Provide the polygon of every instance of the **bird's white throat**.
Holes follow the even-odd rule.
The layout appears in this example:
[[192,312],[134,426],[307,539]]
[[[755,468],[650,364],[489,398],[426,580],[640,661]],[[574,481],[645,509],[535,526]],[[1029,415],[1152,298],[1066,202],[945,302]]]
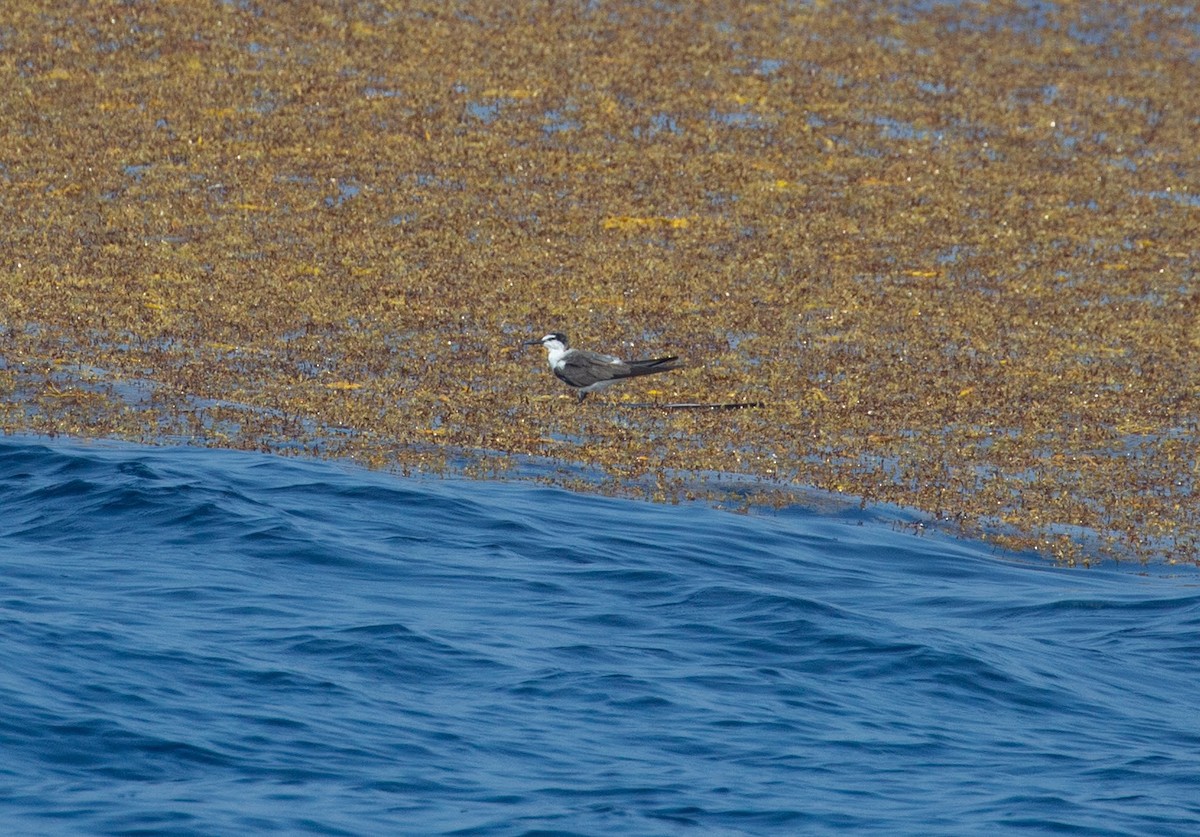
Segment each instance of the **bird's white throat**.
[[568,350],[566,346],[559,340],[554,339],[543,342],[547,351],[548,363],[551,369],[556,368],[562,361]]

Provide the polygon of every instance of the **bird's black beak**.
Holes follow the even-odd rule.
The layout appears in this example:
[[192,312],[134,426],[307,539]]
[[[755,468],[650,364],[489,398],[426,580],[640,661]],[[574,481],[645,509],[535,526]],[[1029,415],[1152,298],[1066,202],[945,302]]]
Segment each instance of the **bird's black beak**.
[[542,345],[543,340],[534,340],[524,342],[520,345],[526,346],[537,345]]

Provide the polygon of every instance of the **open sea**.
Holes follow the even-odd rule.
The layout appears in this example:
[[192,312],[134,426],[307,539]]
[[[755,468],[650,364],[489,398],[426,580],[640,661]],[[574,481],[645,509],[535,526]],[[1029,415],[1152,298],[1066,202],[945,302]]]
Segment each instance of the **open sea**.
[[4,835],[457,834],[999,834],[1194,835],[1200,832],[1200,576],[1193,570],[1115,566],[1071,571],[936,534],[922,537],[864,514],[791,509],[738,515],[697,504],[671,506],[577,494],[531,483],[400,477],[339,464],[237,452],[9,437],[0,439],[0,828]]

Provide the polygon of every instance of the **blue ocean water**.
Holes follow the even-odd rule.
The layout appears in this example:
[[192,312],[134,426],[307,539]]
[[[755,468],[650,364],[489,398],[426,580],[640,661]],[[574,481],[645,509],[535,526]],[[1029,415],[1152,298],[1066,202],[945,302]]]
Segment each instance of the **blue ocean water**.
[[660,834],[981,833],[1196,834],[1200,825],[1200,576],[1120,568],[1066,570],[996,554],[979,544],[908,534],[878,522],[799,510],[741,516],[698,505],[669,506],[575,494],[534,484],[403,478],[342,465],[235,452],[9,438],[0,440],[0,827],[4,834]]

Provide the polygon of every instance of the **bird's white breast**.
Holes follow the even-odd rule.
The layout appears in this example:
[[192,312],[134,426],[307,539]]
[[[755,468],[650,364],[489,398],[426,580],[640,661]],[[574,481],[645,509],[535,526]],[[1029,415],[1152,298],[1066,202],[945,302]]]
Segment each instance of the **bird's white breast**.
[[560,368],[563,362],[568,350],[560,345],[547,345],[548,363],[552,370]]

